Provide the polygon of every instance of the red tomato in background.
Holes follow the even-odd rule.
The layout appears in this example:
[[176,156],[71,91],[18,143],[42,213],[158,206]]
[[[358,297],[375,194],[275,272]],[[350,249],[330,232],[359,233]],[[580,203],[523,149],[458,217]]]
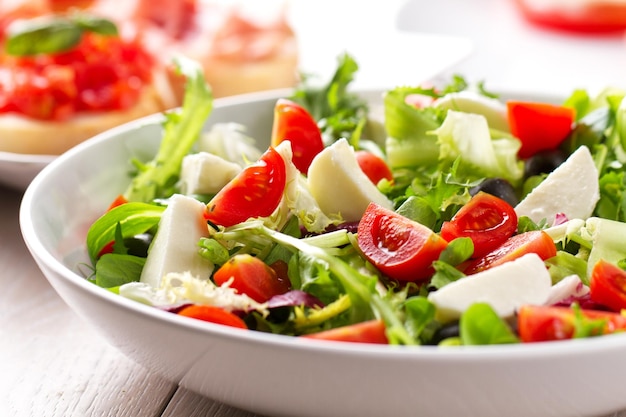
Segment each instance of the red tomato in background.
[[213,197],[207,205],[206,219],[217,225],[228,227],[242,222],[252,217],[266,217],[272,214],[280,202],[282,197],[286,182],[286,167],[281,155],[271,146],[260,158],[256,163],[248,166],[243,170]]
[[319,332],[301,336],[301,337],[315,339],[359,343],[388,344],[388,340],[386,334],[386,328],[383,320],[372,320]]
[[507,101],[508,118],[511,133],[520,140],[522,144],[518,154],[519,158],[526,159],[540,151],[556,149],[568,136],[572,130],[572,126],[575,120],[575,110],[572,108],[545,103],[514,101]]
[[545,27],[561,30],[581,32],[596,32],[619,31],[626,29],[626,3],[606,2],[591,2],[587,4],[578,4],[574,2],[570,5],[561,1],[550,8],[550,1],[546,0],[541,6],[536,6],[534,2],[526,0],[516,0],[516,4],[525,18],[535,24]]
[[144,86],[151,82],[154,59],[149,53],[145,51],[137,39],[125,39],[115,36],[105,36],[91,33],[83,34],[81,42],[73,49],[55,54],[32,57],[20,57],[0,55],[0,93],[0,111],[4,113],[13,112],[37,119],[60,121],[68,119],[78,112],[122,110],[133,106],[138,101]]
[[436,260],[447,245],[446,241],[427,227],[374,203],[370,203],[358,225],[357,238],[358,244],[365,257],[383,273],[389,277],[401,281],[417,281],[429,278],[433,273],[432,263]]
[[536,253],[543,261],[556,255],[556,246],[550,236],[543,231],[530,231],[524,233],[518,234],[511,237],[495,249],[470,263],[464,271],[465,274],[473,274],[521,257],[526,254],[531,253]]
[[192,305],[182,308],[178,313],[179,315],[214,323],[243,329],[247,329],[245,322],[238,316],[230,312],[218,307],[207,305]]
[[[518,332],[521,340],[526,343],[533,342],[549,341],[570,339],[574,336],[575,324],[577,319],[575,310],[569,307],[553,306],[543,306],[523,305],[517,313]],[[605,321],[604,326],[598,330],[597,336],[626,330],[626,318],[620,314],[596,310],[580,310],[584,319],[593,320],[601,320]]]
[[276,271],[259,259],[248,254],[239,254],[234,256],[226,263],[216,270],[213,276],[214,282],[220,286],[232,279],[230,287],[236,289],[238,293],[247,295],[254,300],[261,303],[268,301],[273,296],[285,293],[290,290],[291,283],[282,276],[279,276]]
[[274,110],[274,116],[271,140],[271,145],[275,147],[284,140],[290,140],[293,156],[293,162],[300,172],[306,175],[309,167],[314,157],[325,148],[324,146],[320,130],[316,122],[307,110],[299,104],[287,99],[282,98],[277,101]]
[[474,245],[474,258],[481,257],[501,245],[517,231],[517,216],[513,207],[502,199],[487,193],[479,192],[455,214],[451,221],[444,222],[441,229],[441,236],[449,242],[456,238],[463,237],[469,237]]
[[626,271],[611,263],[604,260],[600,260],[594,265],[590,281],[590,298],[597,303],[607,307],[612,310],[618,312],[626,308]]
[[393,175],[385,160],[369,151],[361,150],[355,152],[355,156],[358,164],[361,169],[366,175],[372,183],[377,184],[380,180],[385,179],[389,181],[393,181]]

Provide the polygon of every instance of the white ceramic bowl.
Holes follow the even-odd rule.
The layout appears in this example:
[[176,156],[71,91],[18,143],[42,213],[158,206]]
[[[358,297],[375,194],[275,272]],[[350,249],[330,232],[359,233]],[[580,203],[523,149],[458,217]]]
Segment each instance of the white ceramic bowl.
[[[87,228],[127,184],[126,172],[131,157],[148,158],[157,150],[161,117],[157,115],[116,128],[82,144],[56,159],[37,176],[25,193],[20,214],[21,227],[26,244],[46,277],[66,303],[95,328],[113,345],[133,360],[183,386],[220,401],[265,415],[278,416],[423,416],[477,416],[481,417],[582,416],[607,413],[626,407],[623,382],[626,371],[626,335],[614,335],[593,339],[526,345],[439,348],[426,346],[409,348],[315,341],[235,329],[173,315],[115,295],[86,281],[79,272],[88,259],[84,243]],[[274,101],[286,91],[219,99],[208,122],[237,121],[246,124],[253,137],[269,139]],[[368,95],[375,101],[381,94],[374,92]]]

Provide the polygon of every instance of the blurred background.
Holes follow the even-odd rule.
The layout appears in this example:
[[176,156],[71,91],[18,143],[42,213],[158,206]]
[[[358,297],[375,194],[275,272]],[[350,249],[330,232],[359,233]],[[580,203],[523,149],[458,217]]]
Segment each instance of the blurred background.
[[295,28],[301,35],[302,64],[304,68],[325,69],[333,51],[343,48],[351,50],[362,64],[362,71],[357,82],[363,84],[390,84],[415,83],[439,73],[457,72],[474,80],[482,80],[495,88],[567,93],[574,88],[600,89],[608,85],[626,85],[626,45],[624,31],[626,24],[626,0],[616,0],[392,0],[363,3],[348,0],[314,2],[294,1],[290,3]]
[[566,91],[578,87],[601,88],[607,85],[626,85],[626,48],[624,33],[626,22],[626,2],[622,0],[516,0],[446,0],[435,2],[428,2],[424,0],[411,0],[402,5],[397,15],[396,23],[398,30],[412,32],[443,33],[469,39],[473,46],[473,53],[456,68],[469,76],[486,80],[489,84],[524,89]]

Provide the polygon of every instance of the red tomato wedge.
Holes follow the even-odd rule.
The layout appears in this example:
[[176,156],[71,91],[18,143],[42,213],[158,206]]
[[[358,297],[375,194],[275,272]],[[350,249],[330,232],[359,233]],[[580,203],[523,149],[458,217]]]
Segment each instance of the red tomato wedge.
[[288,140],[290,141],[293,154],[293,162],[300,172],[306,175],[309,167],[314,157],[325,148],[324,146],[320,130],[316,122],[309,112],[302,106],[288,99],[281,98],[277,102],[274,109],[274,116],[271,140],[271,145],[275,147],[283,141]]
[[301,336],[301,337],[314,339],[346,342],[361,343],[388,344],[388,340],[386,334],[386,328],[383,320],[372,320],[324,331]]
[[515,101],[507,101],[508,118],[511,133],[520,140],[522,144],[518,154],[519,158],[526,159],[540,151],[554,150],[565,140],[572,130],[572,125],[575,120],[575,109],[546,103]]
[[268,301],[271,297],[288,292],[291,286],[290,282],[283,277],[279,277],[275,270],[266,264],[261,260],[248,254],[237,254],[216,270],[213,276],[214,282],[220,286],[232,279],[230,287],[236,289],[238,293],[247,295],[254,300],[261,303]]
[[602,259],[594,265],[590,281],[590,298],[597,303],[607,307],[612,310],[618,312],[626,308],[626,271],[611,263]]
[[128,200],[121,194],[117,196],[109,206],[107,210],[108,211],[112,210],[114,208],[122,205],[128,203]]
[[358,164],[361,169],[366,175],[372,183],[377,184],[380,180],[385,179],[389,181],[393,181],[393,175],[385,160],[371,152],[363,150],[355,151],[355,156]]
[[502,199],[484,192],[479,192],[465,205],[460,209],[450,221],[442,223],[441,236],[449,242],[456,238],[463,237],[469,237],[474,245],[474,258],[481,257],[501,245],[517,231],[517,216],[513,207]]
[[[555,306],[541,306],[525,305],[519,308],[517,315],[518,330],[521,341],[526,343],[533,342],[550,341],[571,339],[574,336],[576,321],[581,319],[576,317],[576,311],[569,307]],[[597,321],[598,320],[605,321],[603,326],[594,327],[593,335],[598,336],[626,330],[626,317],[617,313],[594,310],[585,310],[581,309],[580,311],[583,320]]]
[[530,231],[512,236],[501,245],[492,251],[470,263],[464,272],[469,275],[519,258],[528,253],[536,253],[541,259],[546,260],[556,255],[556,246],[550,236],[543,231]]
[[433,273],[432,263],[436,260],[447,245],[446,241],[427,227],[374,203],[370,203],[358,225],[357,236],[358,244],[365,257],[383,273],[389,277],[401,281],[417,281],[429,278]]
[[214,323],[243,329],[247,329],[245,322],[238,316],[230,312],[218,307],[207,305],[192,305],[183,308],[178,313],[179,315]]
[[280,202],[282,197],[286,182],[286,167],[281,155],[271,146],[260,158],[257,162],[247,167],[243,170],[213,197],[207,205],[206,219],[215,224],[227,227],[240,223],[252,217],[266,217],[272,214]]

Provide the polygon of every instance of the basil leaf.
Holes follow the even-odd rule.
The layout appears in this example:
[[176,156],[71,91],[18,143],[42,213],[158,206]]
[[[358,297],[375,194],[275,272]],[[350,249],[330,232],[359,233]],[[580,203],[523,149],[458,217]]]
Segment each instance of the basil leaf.
[[504,320],[498,316],[489,304],[485,303],[475,303],[468,308],[463,314],[460,319],[460,337],[463,345],[482,345],[519,343],[519,339]]
[[16,56],[27,56],[39,54],[49,54],[69,50],[80,42],[82,34],[82,30],[73,23],[65,19],[33,19],[28,21],[19,21],[10,26],[8,30],[9,34],[5,47],[8,54]]
[[5,47],[7,54],[17,56],[30,56],[38,54],[50,54],[62,52],[72,49],[80,42],[84,32],[91,32],[106,36],[118,35],[118,31],[116,25],[108,19],[82,13],[66,17],[46,17],[16,21],[8,29],[8,35]]
[[101,217],[93,223],[88,232],[86,241],[89,254],[92,261],[96,260],[101,250],[110,242],[115,240],[118,223],[121,227],[123,238],[134,236],[145,232],[158,224],[165,207],[152,204],[130,202],[117,207],[107,212]]
[[109,36],[113,36],[118,35],[118,30],[116,25],[111,21],[107,19],[91,15],[85,14],[77,14],[72,17],[72,19],[79,28],[85,31],[96,33],[102,35]]
[[436,308],[426,297],[416,296],[408,299],[404,304],[406,316],[405,321],[407,330],[417,341],[428,326],[432,323],[435,318]]
[[111,253],[103,255],[97,262],[95,282],[98,286],[105,288],[117,287],[130,282],[135,282],[139,281],[142,269],[143,269],[146,259],[137,256]]

